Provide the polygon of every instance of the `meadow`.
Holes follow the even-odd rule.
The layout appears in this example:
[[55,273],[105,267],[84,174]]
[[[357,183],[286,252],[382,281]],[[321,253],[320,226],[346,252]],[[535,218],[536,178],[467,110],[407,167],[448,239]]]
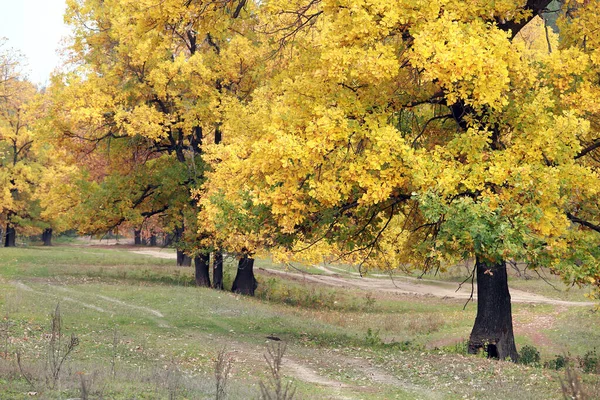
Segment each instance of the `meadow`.
[[[465,303],[464,299],[359,288],[350,283],[360,279],[351,266],[318,267],[277,265],[268,260],[258,260],[255,267],[259,286],[255,299],[222,291],[193,287],[193,268],[175,267],[170,249],[155,249],[163,255],[134,253],[132,246],[91,246],[61,245],[49,248],[32,246],[0,249],[0,399],[263,399],[266,391],[274,392],[278,384],[295,391],[293,399],[563,399],[561,384],[580,384],[580,390],[592,398],[600,392],[600,369],[597,348],[600,344],[600,314],[594,305],[515,302],[512,307],[517,345],[526,365],[487,359],[484,355],[466,355],[466,344],[474,319],[477,305]],[[584,289],[568,288],[552,276],[540,277],[535,274],[512,273],[510,287],[568,302],[585,302]],[[468,269],[461,265],[444,274],[426,277],[429,285],[459,285]],[[277,350],[285,350],[276,377],[268,368]],[[229,288],[235,271],[234,260],[229,259],[225,268],[225,285]],[[307,278],[324,275],[342,280],[343,284],[334,286]],[[393,276],[396,282],[413,282],[415,277]],[[373,274],[369,279],[387,281],[391,278]],[[576,378],[567,379],[567,374],[576,374]]]

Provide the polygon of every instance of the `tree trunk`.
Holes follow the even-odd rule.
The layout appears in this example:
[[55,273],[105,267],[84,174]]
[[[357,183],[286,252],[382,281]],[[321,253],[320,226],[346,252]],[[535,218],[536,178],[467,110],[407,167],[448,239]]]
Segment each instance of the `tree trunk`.
[[223,253],[220,251],[215,251],[213,254],[213,288],[217,289],[222,290],[224,289],[223,282]]
[[506,265],[504,261],[489,265],[477,258],[476,262],[477,284],[477,316],[470,336],[468,352],[475,355],[481,348],[487,352],[489,358],[505,359],[509,357],[513,361],[519,360],[514,340],[511,309],[511,300],[508,287]]
[[177,249],[177,266],[182,266],[187,267],[191,266],[191,257],[190,257],[181,250]]
[[254,260],[252,257],[248,257],[248,255],[244,255],[239,261],[237,272],[235,279],[232,286],[232,292],[247,295],[254,296],[254,292],[257,287],[257,282],[254,276],[253,269]]
[[15,247],[16,245],[16,232],[14,227],[7,225],[6,229],[5,240],[5,247]]
[[51,228],[47,228],[43,231],[42,235],[42,239],[44,247],[45,246],[52,246],[52,237],[53,229]]
[[209,254],[201,254],[198,256],[194,257],[195,271],[195,281],[197,286],[206,287],[210,287],[211,285],[210,281],[209,266],[210,259]]
[[154,247],[158,246],[157,245],[157,238],[155,234],[154,234],[150,236],[149,245],[149,246]]
[[173,238],[174,242],[177,252],[177,266],[187,266],[187,267],[191,266],[191,258],[181,249],[178,247],[182,244],[180,242],[184,232],[184,227],[176,227],[173,234]]
[[134,230],[134,245],[140,245],[142,244],[141,235],[141,230]]

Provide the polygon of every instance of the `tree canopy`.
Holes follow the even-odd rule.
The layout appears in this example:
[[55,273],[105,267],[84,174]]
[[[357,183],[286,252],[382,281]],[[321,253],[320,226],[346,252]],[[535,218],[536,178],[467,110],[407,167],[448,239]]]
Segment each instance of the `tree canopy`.
[[[317,258],[331,254],[373,267],[442,268],[462,259],[475,257],[491,264],[508,258],[526,261],[532,267],[547,266],[571,282],[600,285],[599,265],[598,160],[598,58],[597,35],[590,34],[600,23],[591,10],[596,1],[567,1],[558,22],[561,32],[558,38],[537,21],[538,30],[526,38],[516,35],[536,16],[547,11],[548,1],[504,1],[497,2],[419,1],[327,1],[265,2],[258,12],[262,46],[268,46],[274,64],[271,75],[254,92],[251,98],[229,102],[223,125],[225,144],[211,148],[212,172],[202,196],[204,208],[199,217],[234,248],[266,248],[282,256]],[[532,45],[532,38],[541,37],[546,47]]]

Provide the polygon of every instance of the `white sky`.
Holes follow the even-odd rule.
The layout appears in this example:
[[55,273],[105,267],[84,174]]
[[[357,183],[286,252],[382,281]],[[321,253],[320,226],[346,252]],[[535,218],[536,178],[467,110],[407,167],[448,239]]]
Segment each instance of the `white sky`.
[[4,47],[13,48],[21,52],[25,57],[26,66],[24,70],[29,72],[29,78],[33,83],[44,85],[48,83],[50,74],[60,63],[60,57],[57,52],[61,43],[61,39],[69,34],[69,29],[63,24],[63,14],[66,6],[64,0],[0,0],[0,36],[9,39]]

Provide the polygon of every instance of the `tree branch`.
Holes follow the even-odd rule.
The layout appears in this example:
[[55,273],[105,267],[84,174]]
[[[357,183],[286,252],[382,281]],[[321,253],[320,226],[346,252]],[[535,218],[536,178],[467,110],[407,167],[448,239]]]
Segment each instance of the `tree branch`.
[[579,152],[579,153],[573,158],[578,159],[584,156],[600,147],[600,139],[596,139],[593,143]]
[[524,19],[517,22],[513,20],[505,21],[495,17],[497,24],[498,28],[504,31],[511,31],[511,39],[515,37],[525,25],[526,25],[535,17],[541,14],[547,7],[551,2],[551,0],[528,0],[524,8],[524,9],[532,11],[531,15]]
[[570,213],[565,214],[569,220],[575,223],[577,223],[588,228],[597,232],[600,233],[600,226],[584,220]]

